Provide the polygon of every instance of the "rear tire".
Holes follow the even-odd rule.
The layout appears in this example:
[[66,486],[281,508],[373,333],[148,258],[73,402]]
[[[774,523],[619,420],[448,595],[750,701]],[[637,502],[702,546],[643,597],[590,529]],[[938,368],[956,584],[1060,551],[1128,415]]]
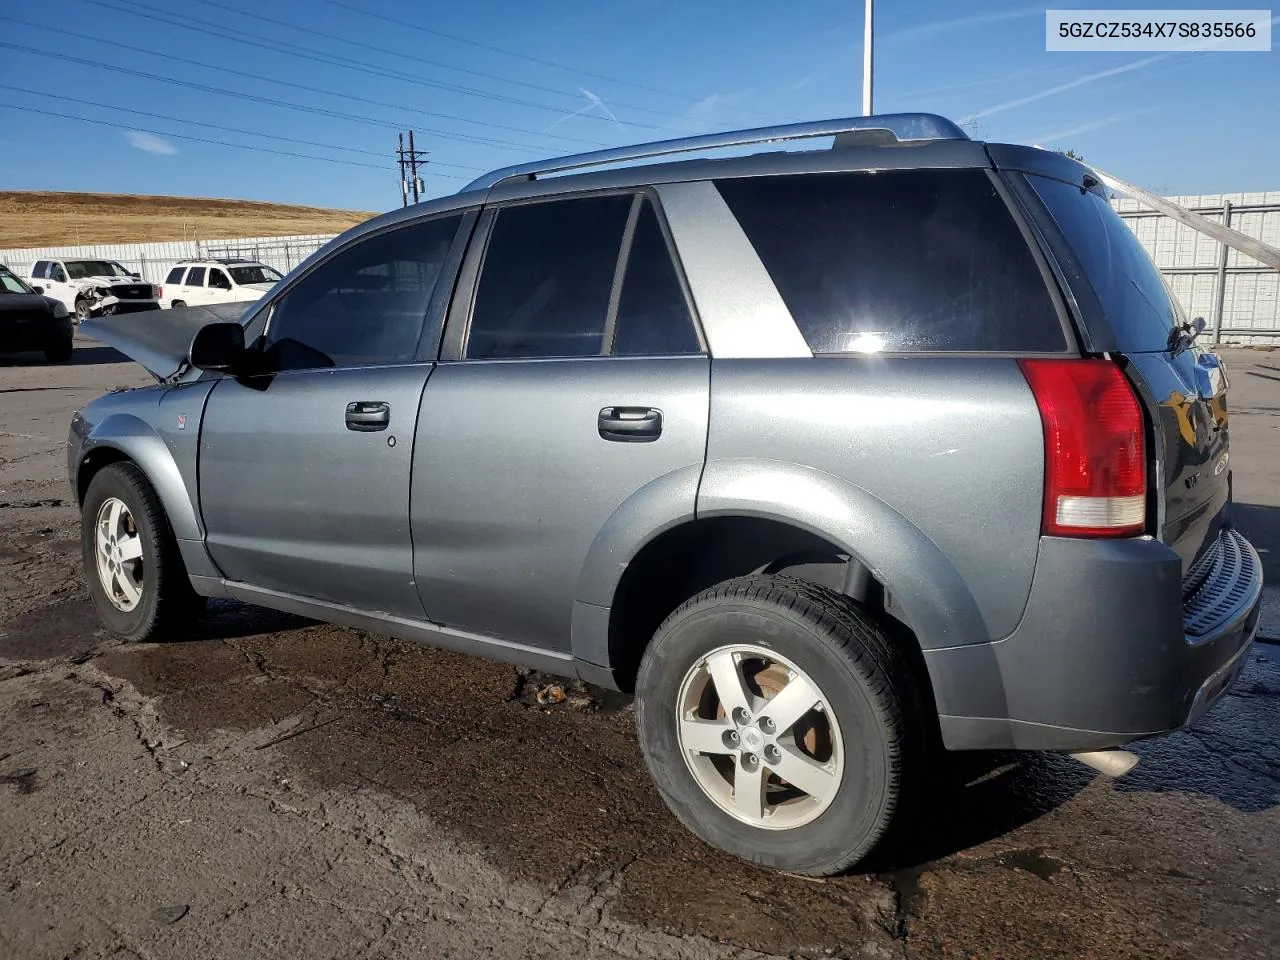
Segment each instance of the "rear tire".
[[143,472],[134,463],[122,462],[105,467],[93,477],[82,504],[82,552],[91,598],[106,628],[130,642],[150,642],[186,638],[190,626],[204,609],[205,600],[193,591],[179,553],[177,543],[161,503]]
[[173,300],[170,305],[170,309],[182,308],[187,306],[186,302],[182,300]]
[[[801,874],[826,876],[846,870],[873,850],[902,806],[899,795],[913,792],[922,778],[928,748],[923,721],[926,706],[908,661],[867,614],[846,597],[806,581],[759,575],[727,581],[689,600],[668,617],[645,652],[637,682],[637,724],[647,766],[667,806],[686,827],[714,847],[757,864]],[[747,706],[741,711],[732,707],[734,699]]]

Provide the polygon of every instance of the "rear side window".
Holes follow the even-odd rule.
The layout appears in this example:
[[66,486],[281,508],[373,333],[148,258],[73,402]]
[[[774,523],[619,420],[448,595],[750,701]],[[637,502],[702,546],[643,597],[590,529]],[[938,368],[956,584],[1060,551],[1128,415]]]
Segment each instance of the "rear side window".
[[33,268],[32,273],[32,278],[48,278],[48,269],[49,265],[47,261],[37,261]]
[[189,270],[186,282],[187,286],[204,286],[206,268],[202,267],[194,267]]
[[652,203],[646,197],[639,213],[627,261],[614,328],[613,354],[617,356],[647,356],[697,354],[701,349],[681,283]]
[[1142,244],[1106,200],[1096,193],[1065,182],[1037,176],[1028,176],[1028,180],[1060,229],[1096,295],[1106,318],[1113,330],[1120,350],[1132,352],[1152,352],[1166,350],[1171,329],[1180,322],[1177,304]]
[[173,267],[170,271],[165,281],[166,284],[180,284],[184,272],[186,268],[182,267]]
[[1066,348],[1065,337],[1042,273],[1008,208],[983,170],[917,170],[783,176],[721,180],[718,188],[756,250],[814,353],[967,351],[1058,352]]
[[501,209],[494,223],[477,289],[465,354],[468,359],[595,357],[603,352],[607,315],[623,234],[633,200],[633,195],[611,195],[517,205]]

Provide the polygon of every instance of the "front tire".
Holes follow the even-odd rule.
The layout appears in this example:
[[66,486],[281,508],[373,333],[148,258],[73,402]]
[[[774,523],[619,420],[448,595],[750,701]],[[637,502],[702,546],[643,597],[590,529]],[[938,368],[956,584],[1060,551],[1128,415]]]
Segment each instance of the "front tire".
[[182,638],[203,609],[204,599],[194,593],[179,554],[176,540],[156,493],[141,470],[130,462],[109,464],[94,476],[84,498],[81,521],[83,560],[91,597],[104,626],[127,641],[148,642]]
[[48,362],[53,363],[64,363],[70,360],[73,352],[73,340],[71,336],[47,346],[44,350],[44,354]]
[[91,318],[92,308],[90,302],[86,299],[82,298],[75,301],[74,310],[74,323],[79,324]]
[[648,768],[667,806],[692,832],[719,849],[764,866],[807,875],[829,875],[843,871],[866,856],[889,829],[903,790],[913,788],[924,765],[923,701],[908,662],[868,615],[848,598],[811,583],[783,577],[753,576],[727,581],[689,600],[666,619],[646,651],[637,680],[637,724]]

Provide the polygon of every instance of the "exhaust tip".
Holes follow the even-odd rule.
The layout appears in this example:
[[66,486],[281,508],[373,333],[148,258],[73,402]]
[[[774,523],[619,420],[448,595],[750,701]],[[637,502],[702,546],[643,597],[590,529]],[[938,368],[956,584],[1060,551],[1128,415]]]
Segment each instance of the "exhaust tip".
[[1107,749],[1104,750],[1076,752],[1068,754],[1078,761],[1106,776],[1116,778],[1124,776],[1137,766],[1140,758],[1130,751],[1119,749]]

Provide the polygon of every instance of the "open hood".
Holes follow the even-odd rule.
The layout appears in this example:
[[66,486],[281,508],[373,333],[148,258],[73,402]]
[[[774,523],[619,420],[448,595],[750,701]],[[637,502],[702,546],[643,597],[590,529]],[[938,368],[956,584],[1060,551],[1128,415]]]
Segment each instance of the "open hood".
[[218,322],[241,321],[246,311],[256,304],[238,302],[110,315],[89,319],[80,324],[80,330],[89,336],[120,351],[141,365],[158,380],[163,380],[178,372],[187,358],[190,345],[195,333],[205,325]]

